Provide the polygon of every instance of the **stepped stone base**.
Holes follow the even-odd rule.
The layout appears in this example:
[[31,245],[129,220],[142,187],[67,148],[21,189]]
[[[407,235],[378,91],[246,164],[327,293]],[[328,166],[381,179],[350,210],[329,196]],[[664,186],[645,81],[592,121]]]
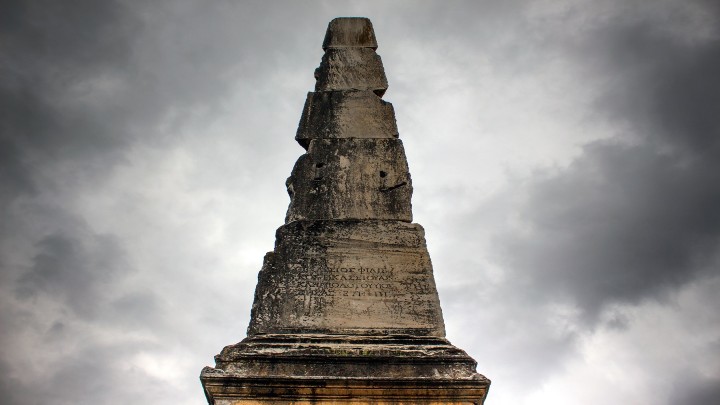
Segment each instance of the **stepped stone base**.
[[433,381],[353,380],[270,379],[234,379],[230,381],[207,382],[206,389],[213,390],[214,405],[307,405],[321,403],[325,405],[347,404],[408,405],[420,404],[427,405],[482,405],[486,394],[486,387],[463,382],[441,383]]
[[201,378],[209,402],[215,405],[266,404],[307,404],[321,402],[325,404],[482,404],[486,396],[490,381],[475,371],[476,363],[463,351],[453,346],[444,338],[404,336],[308,335],[261,335],[247,338],[238,344],[226,347],[216,358],[216,368],[207,367],[202,371]]

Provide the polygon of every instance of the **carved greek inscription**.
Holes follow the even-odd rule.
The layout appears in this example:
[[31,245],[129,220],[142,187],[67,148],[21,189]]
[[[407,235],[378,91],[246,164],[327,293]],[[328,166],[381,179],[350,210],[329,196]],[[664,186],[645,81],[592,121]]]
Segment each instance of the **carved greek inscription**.
[[350,267],[327,268],[327,271],[317,272],[294,273],[293,284],[296,291],[306,296],[321,297],[393,297],[394,272],[392,268]]
[[276,296],[283,304],[283,309],[277,313],[285,314],[286,324],[304,328],[334,328],[338,330],[427,328],[437,324],[439,309],[432,279],[432,270],[426,253],[422,251],[392,251],[368,249],[352,249],[348,251],[331,251],[322,256],[308,255],[288,264],[279,274],[283,279],[284,290]]

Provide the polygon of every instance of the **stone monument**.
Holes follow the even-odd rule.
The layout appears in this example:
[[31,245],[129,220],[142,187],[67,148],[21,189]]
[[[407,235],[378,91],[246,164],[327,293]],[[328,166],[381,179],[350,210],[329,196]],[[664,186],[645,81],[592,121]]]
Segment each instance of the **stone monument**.
[[412,184],[392,105],[381,98],[388,86],[372,25],[368,18],[338,18],[330,21],[323,44],[325,53],[316,74],[315,92],[308,93],[295,139],[307,150],[297,161],[286,184],[291,199],[284,225],[277,230],[274,251],[266,254],[258,279],[247,337],[239,343],[226,347],[215,358],[216,366],[203,368],[200,378],[209,403],[213,405],[342,403],[403,404],[483,404],[491,381],[476,372],[476,361],[446,340],[442,314],[422,226],[412,223],[411,199]]

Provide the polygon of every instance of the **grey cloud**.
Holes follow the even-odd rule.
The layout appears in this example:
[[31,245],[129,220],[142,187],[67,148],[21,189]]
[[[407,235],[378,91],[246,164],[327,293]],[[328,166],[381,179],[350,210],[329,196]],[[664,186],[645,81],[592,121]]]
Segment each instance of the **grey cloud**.
[[12,53],[14,64],[5,67],[19,75],[39,78],[37,73],[46,71],[53,73],[53,78],[60,82],[67,79],[77,79],[102,69],[122,67],[131,51],[131,44],[129,40],[138,27],[137,18],[133,18],[129,9],[117,1],[95,2],[86,0],[63,4],[50,1],[11,1],[6,4],[1,31],[5,36],[3,46]]
[[[598,34],[583,44],[588,49],[608,58],[600,66],[608,77],[613,77],[614,81],[598,105],[600,109],[609,113],[614,119],[631,123],[635,130],[651,137],[658,137],[674,146],[689,148],[691,153],[704,153],[708,151],[719,155],[720,127],[717,112],[720,108],[720,78],[714,73],[720,70],[720,35],[706,39],[691,40],[669,34],[660,27],[642,22],[621,24]],[[720,11],[712,17],[716,24],[720,24]]]
[[6,4],[3,14],[0,73],[0,141],[7,156],[0,165],[5,190],[2,197],[5,203],[19,193],[27,193],[36,190],[34,174],[39,168],[57,159],[82,158],[103,159],[107,152],[123,142],[112,122],[119,123],[91,104],[79,105],[74,99],[77,95],[71,93],[74,85],[114,70],[118,72],[127,69],[132,45],[131,37],[139,24],[125,8],[114,2],[78,2],[68,3],[19,1]]
[[19,385],[17,379],[13,377],[11,368],[4,359],[0,358],[0,376],[4,376],[0,381],[0,393],[3,397],[3,401],[8,405],[18,405],[25,404],[24,390],[18,389]]
[[701,160],[681,166],[672,156],[664,155],[646,146],[623,146],[611,143],[602,142],[586,146],[583,155],[566,170],[543,179],[538,178],[530,184],[526,202],[517,208],[532,230],[525,239],[514,234],[499,242],[511,265],[530,275],[544,293],[553,291],[561,297],[569,297],[580,304],[592,319],[608,302],[637,302],[644,298],[661,296],[669,288],[676,288],[699,276],[717,271],[716,254],[720,240],[720,219],[714,207],[720,206],[720,167]]
[[[124,161],[128,146],[137,141],[147,145],[171,145],[181,138],[179,129],[191,118],[202,114],[215,115],[232,88],[231,84],[241,79],[247,80],[264,73],[271,61],[266,57],[275,51],[255,55],[246,49],[275,49],[281,43],[289,50],[297,39],[286,25],[268,26],[249,24],[264,13],[258,13],[259,3],[232,3],[158,2],[151,6],[110,1],[105,2],[85,1],[66,3],[29,1],[9,3],[3,14],[0,73],[0,142],[7,157],[0,162],[5,203],[20,194],[31,193],[39,187],[37,173],[43,169],[52,170],[63,162],[72,161],[89,181],[96,181]],[[298,6],[290,4],[286,6],[287,19]],[[167,133],[156,130],[161,124],[167,127]]]
[[687,379],[683,381],[678,381],[668,403],[670,404],[697,405],[710,405],[720,403],[720,380],[711,378],[694,375],[694,373],[690,372]]
[[112,300],[106,314],[114,322],[119,322],[129,327],[141,329],[150,325],[155,325],[155,327],[168,327],[167,322],[163,320],[161,314],[165,314],[167,310],[156,292],[138,289],[127,293],[116,299]]
[[[527,297],[536,302],[563,302],[579,304],[592,324],[608,303],[635,303],[648,298],[658,298],[696,278],[715,274],[718,268],[717,255],[720,244],[720,219],[716,207],[720,206],[720,176],[719,120],[720,82],[712,72],[720,71],[720,43],[712,37],[687,43],[644,14],[633,14],[622,6],[612,10],[622,14],[573,37],[561,37],[551,30],[548,37],[533,40],[551,45],[547,52],[567,55],[587,75],[583,78],[590,87],[598,83],[611,83],[600,91],[594,115],[618,128],[632,128],[612,139],[588,144],[568,168],[540,171],[529,178],[512,183],[506,193],[495,196],[496,202],[478,206],[479,211],[493,206],[504,207],[497,211],[507,219],[516,214],[530,231],[524,232],[516,228],[495,232],[493,257],[513,276],[531,283],[522,287]],[[502,229],[496,218],[474,210],[470,215],[490,223],[491,229]],[[482,230],[464,230],[468,240],[481,236]],[[458,219],[458,229],[464,229],[469,221],[465,216]],[[578,14],[568,13],[569,18],[579,18]]]
[[[576,354],[576,332],[557,325],[551,308],[530,298],[526,288],[520,288],[517,283],[499,286],[482,281],[472,282],[468,281],[459,286],[439,290],[446,322],[452,322],[453,328],[448,331],[453,343],[469,352],[479,363],[478,370],[498,382],[501,390],[516,390],[522,387],[539,387],[553,376],[555,371],[562,369],[566,361]],[[490,370],[491,359],[503,359]]]
[[[4,328],[0,333],[4,348],[0,374],[10,384],[0,388],[12,404],[44,403],[63,404],[92,402],[125,403],[147,396],[162,398],[171,390],[166,383],[147,373],[132,357],[141,353],[168,350],[160,346],[156,337],[174,333],[172,323],[166,321],[170,314],[156,291],[126,281],[136,272],[126,259],[126,253],[116,238],[108,235],[97,235],[80,225],[45,237],[36,245],[36,253],[31,264],[14,283],[15,300],[4,296],[4,303],[9,304],[2,314]],[[40,374],[25,367],[34,362],[48,369]],[[33,356],[31,362],[24,356]],[[28,340],[18,339],[24,335]]]
[[[4,376],[0,390],[4,403],[11,405],[51,403],[61,405],[83,403],[133,403],[139,398],[171,398],[176,401],[179,397],[162,381],[128,365],[124,366],[130,356],[142,350],[156,349],[150,344],[100,344],[91,341],[88,345],[61,357],[53,368],[53,372],[39,375],[30,375],[24,370],[17,370],[6,364],[0,363],[0,373]],[[68,351],[52,344],[43,347],[35,348],[35,355],[41,358],[45,356],[44,350]],[[112,399],[108,398],[108,393],[112,393]]]
[[[55,396],[58,404],[88,402],[107,401],[107,392],[113,392],[117,397],[111,400],[116,403],[132,402],[137,398],[146,395],[161,397],[156,391],[166,389],[161,381],[155,381],[156,385],[147,383],[156,379],[138,370],[123,370],[122,363],[122,358],[135,353],[142,348],[134,345],[99,345],[81,350],[71,358],[65,359],[64,363],[51,378],[47,381],[48,387],[44,389],[45,393],[39,399]],[[124,388],[119,390],[115,387],[120,383]],[[152,392],[143,392],[147,390]]]
[[20,279],[16,290],[20,299],[31,299],[40,294],[46,294],[65,304],[73,313],[82,318],[95,318],[100,305],[105,302],[110,290],[114,290],[112,282],[131,270],[125,260],[123,251],[116,240],[109,236],[95,235],[82,240],[71,235],[55,234],[44,238],[37,244],[38,252],[34,258],[32,266]]
[[[132,264],[123,239],[113,235],[99,235],[92,226],[67,225],[82,222],[75,197],[108,180],[113,170],[126,163],[133,146],[188,149],[182,137],[194,137],[190,145],[205,145],[228,135],[202,133],[203,128],[237,115],[244,125],[231,133],[253,176],[244,192],[258,200],[257,187],[266,187],[260,167],[273,165],[266,157],[281,148],[269,136],[287,103],[295,103],[292,119],[296,123],[319,58],[324,26],[338,12],[366,13],[363,7],[338,8],[330,3],[282,2],[39,2],[5,3],[0,23],[0,197],[17,217],[1,223],[2,267],[26,263],[3,274],[3,323],[62,352],[82,341],[84,348],[65,354],[42,373],[23,369],[23,358],[43,359],[43,354],[6,330],[0,332],[6,357],[0,363],[3,397],[9,404],[46,403],[125,403],[172,397],[187,402],[187,391],[202,395],[195,379],[178,389],[126,364],[127,358],[140,352],[163,353],[159,345],[129,339],[122,333],[131,332],[182,345],[231,328],[240,340],[244,326],[219,315],[234,311],[219,309],[233,292],[231,287],[206,288],[186,279],[195,263],[177,270],[169,263],[163,273],[144,263]],[[492,353],[477,359],[500,388],[517,382],[518,393],[552,375],[574,352],[575,335],[547,321],[548,305],[563,300],[582,306],[589,321],[611,302],[637,302],[715,273],[720,221],[716,213],[720,202],[716,108],[718,101],[718,44],[712,40],[684,43],[638,15],[633,19],[616,18],[582,37],[547,36],[545,22],[564,32],[564,20],[528,22],[524,2],[370,3],[388,75],[396,71],[390,60],[403,54],[400,46],[391,52],[393,40],[408,47],[408,34],[420,45],[434,40],[457,47],[427,58],[452,58],[452,52],[484,52],[507,76],[531,75],[536,64],[563,57],[592,73],[579,86],[614,78],[597,105],[597,115],[616,124],[629,122],[641,139],[630,147],[622,140],[589,144],[569,168],[538,174],[496,198],[494,211],[461,218],[456,228],[467,250],[450,243],[453,254],[472,255],[474,234],[492,232],[506,281],[471,281],[441,291],[446,317],[464,329],[460,347]],[[285,94],[289,73],[305,65],[309,85],[296,95]],[[515,230],[504,234],[501,215],[516,214],[533,230],[532,239]],[[169,301],[190,297],[209,306],[204,317],[172,312],[189,308]],[[222,225],[214,236],[170,239],[166,245],[189,250],[222,235]],[[225,187],[230,168],[218,165],[203,181]],[[224,111],[227,96],[242,97],[248,111]],[[709,384],[675,394],[680,399],[701,398]],[[469,273],[483,264],[451,258],[446,261]],[[484,364],[499,358],[511,365],[495,376]],[[426,83],[407,83],[405,97],[414,98]],[[291,128],[284,141],[299,154]],[[467,229],[480,218],[490,224],[486,229]],[[166,252],[142,252],[172,259],[172,247]],[[210,363],[212,351],[196,353]],[[148,278],[132,279],[137,271],[147,272]],[[132,199],[132,191],[112,194]],[[567,18],[583,19],[589,15],[567,14]],[[138,205],[155,203],[138,197]],[[116,338],[111,344],[97,336]]]

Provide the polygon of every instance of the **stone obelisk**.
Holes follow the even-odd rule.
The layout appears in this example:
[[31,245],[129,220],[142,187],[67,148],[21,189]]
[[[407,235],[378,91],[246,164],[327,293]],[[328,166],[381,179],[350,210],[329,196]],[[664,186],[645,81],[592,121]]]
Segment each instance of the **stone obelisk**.
[[483,404],[491,381],[476,372],[476,361],[446,340],[443,319],[422,226],[412,223],[411,199],[412,185],[403,145],[398,134],[393,105],[381,99],[388,86],[372,25],[367,18],[338,18],[330,21],[323,44],[324,54],[319,68],[315,70],[315,92],[308,93],[295,139],[307,150],[298,160],[286,184],[291,200],[283,226],[277,230],[274,251],[266,255],[258,279],[247,337],[239,343],[226,347],[215,358],[217,366],[204,368],[200,378],[210,405],[343,403],[404,404]]

